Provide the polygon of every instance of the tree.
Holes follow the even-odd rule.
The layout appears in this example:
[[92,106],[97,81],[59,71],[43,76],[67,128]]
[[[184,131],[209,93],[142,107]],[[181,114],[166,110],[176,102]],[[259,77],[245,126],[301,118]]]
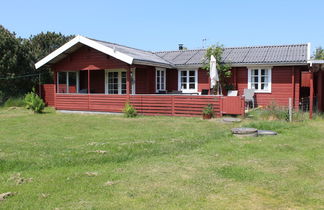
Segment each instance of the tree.
[[324,49],[322,47],[318,47],[315,52],[314,57],[316,59],[323,60],[324,58]]
[[28,48],[24,47],[23,44],[24,40],[16,37],[15,33],[12,33],[0,25],[0,94],[2,97],[0,100],[2,101],[10,96],[16,96],[21,95],[28,91],[25,90],[32,88],[32,82],[30,78],[22,77],[19,80],[15,79],[17,75],[24,75],[33,73],[35,71],[31,62],[30,62],[32,57],[30,53]]
[[75,36],[65,36],[60,33],[50,32],[42,33],[32,36],[28,39],[23,39],[19,37],[16,37],[16,34],[9,31],[0,24],[0,104],[10,97],[22,96],[26,93],[31,91],[31,89],[39,84],[39,79],[38,75],[42,73],[42,82],[49,83],[53,81],[52,73],[48,67],[44,67],[39,70],[35,70],[34,64],[39,60],[58,48]]
[[[231,76],[231,70],[230,72],[231,67],[230,64],[227,64],[222,61],[222,56],[224,49],[223,45],[216,44],[209,47],[206,52],[204,58],[204,64],[203,68],[209,72],[210,70],[210,64],[209,66],[211,55],[212,55],[216,58],[217,68],[219,75],[220,82],[222,87],[226,87],[229,85],[228,82],[228,78],[232,77]],[[216,90],[215,88],[214,91]]]
[[[35,63],[49,54],[70,40],[75,37],[72,35],[66,36],[60,33],[52,32],[42,32],[38,34],[33,36],[32,36],[26,41],[25,45],[27,45],[30,50],[33,57],[32,62]],[[41,69],[42,75],[42,81],[45,83],[49,83],[53,82],[53,77],[52,72],[51,72],[49,67],[44,67]]]

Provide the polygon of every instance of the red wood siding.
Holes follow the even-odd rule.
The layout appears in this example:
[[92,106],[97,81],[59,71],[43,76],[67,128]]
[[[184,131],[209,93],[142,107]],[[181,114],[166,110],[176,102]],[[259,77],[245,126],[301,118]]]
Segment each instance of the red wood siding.
[[[288,106],[288,99],[293,97],[292,71],[293,67],[289,66],[284,66],[280,67],[272,67],[272,89],[271,93],[256,93],[256,104],[259,106],[267,106],[273,102],[280,106]],[[239,91],[239,95],[243,95],[244,88],[248,88],[248,72],[247,68],[241,67],[243,68],[236,68],[236,74],[237,86]],[[299,101],[300,85],[300,67],[295,67],[295,106],[298,106]]]
[[205,89],[209,90],[210,88],[209,78],[208,71],[203,69],[199,69],[198,72],[198,92],[200,92],[204,89]]
[[52,68],[55,71],[61,71],[84,70],[98,70],[102,69],[123,68],[127,68],[128,66],[127,64],[119,60],[105,54],[94,49],[90,48],[86,46],[84,46],[79,49],[65,58],[53,65]]
[[149,67],[143,68],[136,68],[135,72],[136,88],[136,94],[153,94],[156,92],[155,83],[155,68],[153,67]]
[[55,95],[55,88],[54,84],[45,84],[41,86],[41,96],[46,104],[46,105],[50,106],[54,106],[55,104],[54,97],[55,97],[54,93]]
[[301,83],[301,87],[310,87],[310,80],[311,72],[302,72],[301,75],[302,75],[301,78],[302,76]]
[[97,71],[91,71],[90,73],[90,77],[91,93],[105,93],[105,72],[104,70],[101,70]]
[[244,98],[243,98],[240,96],[230,96],[226,97],[222,97],[222,114],[229,114],[244,115],[245,111],[245,107]]
[[230,97],[208,96],[186,95],[149,95],[151,94],[143,95],[130,95],[129,97],[126,95],[84,94],[54,94],[54,84],[47,84],[42,86],[42,97],[49,106],[55,106],[56,109],[61,110],[90,111],[117,112],[121,112],[126,102],[129,101],[132,103],[139,113],[149,115],[161,115],[184,116],[201,116],[203,108],[209,104],[213,105],[216,116],[220,116],[223,114],[233,114],[244,115],[244,99],[240,97]]
[[[209,104],[213,105],[216,116],[221,116],[221,102],[222,98],[218,96],[208,96],[174,95],[147,95],[130,95],[129,98],[130,103],[136,108],[139,113],[146,115],[159,115],[182,116],[201,116],[203,108]],[[90,111],[118,112],[122,112],[124,105],[128,100],[127,95],[108,95],[100,94],[96,95],[80,94],[56,94],[56,109],[61,110]]]
[[177,91],[178,89],[178,70],[174,69],[167,69],[166,72],[166,88],[169,92],[173,91]]

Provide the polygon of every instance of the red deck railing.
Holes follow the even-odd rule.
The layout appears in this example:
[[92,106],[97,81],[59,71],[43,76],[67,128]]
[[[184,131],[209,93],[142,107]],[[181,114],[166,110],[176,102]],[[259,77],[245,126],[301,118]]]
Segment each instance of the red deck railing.
[[[50,89],[48,86],[44,86],[44,89],[48,88],[50,90],[44,92],[44,97],[45,101],[51,97],[55,97],[49,101],[54,101],[53,105],[56,109],[61,110],[91,111],[112,112],[121,112],[126,102],[131,103],[139,113],[146,115],[157,115],[180,116],[201,116],[203,108],[209,104],[213,104],[214,112],[217,117],[227,114],[244,115],[244,99],[238,96],[232,97],[215,96],[189,95],[165,95],[157,94],[127,95],[117,95],[95,94],[74,94],[54,93],[54,88]],[[51,93],[48,95],[45,93]],[[53,103],[47,103],[50,105]]]

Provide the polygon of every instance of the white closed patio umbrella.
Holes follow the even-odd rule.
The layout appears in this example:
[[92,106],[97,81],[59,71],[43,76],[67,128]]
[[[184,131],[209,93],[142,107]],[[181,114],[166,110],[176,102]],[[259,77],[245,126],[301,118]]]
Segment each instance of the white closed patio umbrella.
[[[219,83],[219,77],[217,67],[216,58],[212,55],[211,54],[210,63],[210,76],[211,84],[210,88],[214,88],[217,83],[218,81]],[[217,95],[221,94],[220,93],[219,89],[220,85],[218,85],[217,91]]]

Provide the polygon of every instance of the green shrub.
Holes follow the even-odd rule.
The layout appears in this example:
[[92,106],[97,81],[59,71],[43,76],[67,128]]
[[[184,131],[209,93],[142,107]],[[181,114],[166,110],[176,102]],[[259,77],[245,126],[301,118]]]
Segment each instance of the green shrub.
[[24,101],[25,101],[26,107],[28,109],[30,109],[34,111],[34,113],[42,113],[43,109],[45,108],[45,104],[41,98],[35,93],[35,89],[33,89],[31,93],[26,94]]
[[125,116],[125,117],[132,118],[137,116],[137,111],[131,104],[127,103],[126,103],[124,107],[123,112]]
[[4,102],[4,107],[24,107],[26,105],[23,97],[14,97],[7,99],[5,103]]
[[255,110],[250,112],[248,115],[251,116],[256,119],[269,120],[283,120],[288,121],[289,119],[289,112],[287,108],[278,106],[277,105],[276,103],[272,102],[271,104],[264,108]]
[[4,93],[1,91],[0,92],[0,105],[2,105],[4,103],[5,97]]
[[214,112],[212,104],[208,104],[205,108],[204,106],[202,113],[205,115],[209,115],[213,116],[214,114]]

